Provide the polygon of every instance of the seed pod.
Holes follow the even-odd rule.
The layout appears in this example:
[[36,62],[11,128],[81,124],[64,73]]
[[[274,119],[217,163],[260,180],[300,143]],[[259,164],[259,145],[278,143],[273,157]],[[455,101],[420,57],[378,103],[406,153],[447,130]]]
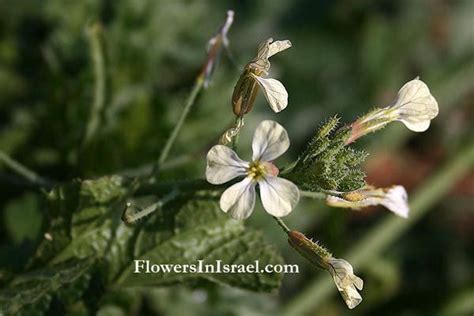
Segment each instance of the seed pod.
[[289,231],[288,234],[288,241],[291,246],[299,253],[313,264],[321,268],[325,269],[327,268],[327,264],[326,260],[332,257],[331,253],[321,245],[310,240],[305,235],[300,232],[296,231]]
[[233,111],[236,116],[240,117],[249,112],[252,108],[256,98],[259,88],[259,86],[255,79],[251,76],[250,71],[246,68],[241,75],[234,89],[232,99],[232,103]]
[[261,87],[270,105],[275,112],[279,112],[285,108],[288,102],[288,95],[286,90],[280,82],[274,79],[266,79],[262,77],[267,74],[271,65],[268,58],[281,51],[291,47],[291,42],[287,40],[273,42],[273,38],[270,38],[260,44],[258,48],[257,55],[250,63],[246,65],[233,91],[232,102],[233,112],[237,117],[241,117],[251,111],[257,94]]

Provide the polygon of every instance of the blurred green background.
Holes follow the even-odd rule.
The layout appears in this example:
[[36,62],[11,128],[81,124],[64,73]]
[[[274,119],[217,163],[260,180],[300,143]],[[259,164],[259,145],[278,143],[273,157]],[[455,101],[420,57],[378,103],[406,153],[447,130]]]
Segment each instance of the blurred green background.
[[[196,315],[267,315],[271,313],[322,315],[466,315],[474,314],[474,174],[471,167],[446,180],[446,189],[430,192],[430,181],[473,146],[474,48],[474,1],[427,0],[423,1],[282,1],[187,1],[143,0],[25,1],[1,0],[0,5],[0,150],[44,177],[58,181],[102,176],[140,167],[156,160],[182,110],[184,102],[205,59],[207,41],[224,21],[226,9],[235,10],[235,21],[229,33],[233,62],[223,55],[209,88],[201,93],[171,153],[171,161],[193,154],[193,158],[162,173],[164,179],[203,177],[206,150],[233,120],[230,103],[233,88],[244,65],[255,56],[258,43],[268,37],[291,40],[294,47],[272,58],[271,76],[283,82],[289,93],[289,106],[282,114],[274,115],[260,94],[251,114],[247,116],[239,150],[240,157],[249,158],[252,132],[261,119],[275,119],[288,129],[292,145],[280,164],[296,158],[323,119],[338,114],[346,124],[375,106],[387,105],[402,85],[417,76],[427,83],[439,104],[440,113],[426,133],[409,133],[401,124],[395,123],[357,143],[371,154],[365,166],[369,183],[379,186],[402,184],[408,189],[412,202],[422,193],[416,208],[422,210],[417,218],[401,226],[381,248],[355,270],[365,281],[362,305],[349,312],[332,284],[328,287],[329,274],[315,269],[293,251],[277,227],[259,206],[248,224],[264,231],[265,238],[279,247],[287,262],[300,264],[300,275],[286,275],[279,293],[257,294],[215,285],[204,288],[174,287],[135,292],[125,291],[104,298],[99,314],[104,315],[185,315],[192,311]],[[39,191],[0,163],[0,267],[20,271],[41,237],[43,199]],[[375,228],[383,235],[383,225],[394,216],[384,209],[375,208],[359,212],[326,208],[321,201],[304,200],[287,219],[289,225],[322,242],[338,257],[357,250],[357,241]],[[105,54],[105,96],[101,123],[93,143],[81,147],[94,94],[94,76],[88,27],[99,21]],[[444,185],[442,173],[434,186]]]

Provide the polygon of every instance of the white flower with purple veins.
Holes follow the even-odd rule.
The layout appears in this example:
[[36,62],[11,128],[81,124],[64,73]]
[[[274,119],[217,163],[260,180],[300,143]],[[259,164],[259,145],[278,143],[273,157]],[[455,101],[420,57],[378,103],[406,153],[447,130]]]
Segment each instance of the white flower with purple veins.
[[357,210],[369,206],[378,205],[382,205],[400,217],[407,218],[409,213],[408,197],[405,188],[399,184],[388,188],[375,188],[371,186],[368,186],[361,189],[343,194],[342,197],[328,195],[326,201],[328,205],[335,207],[343,207]]
[[207,155],[206,180],[214,185],[222,184],[241,176],[246,176],[243,180],[232,185],[224,191],[220,199],[220,205],[221,209],[235,219],[244,219],[249,217],[254,209],[256,196],[256,187],[258,183],[262,203],[265,210],[270,214],[277,217],[282,217],[288,215],[298,203],[300,195],[298,187],[288,180],[278,177],[279,169],[271,162],[289,149],[290,142],[286,130],[279,124],[273,121],[268,120],[260,123],[255,132],[252,144],[253,153],[251,162],[244,161],[231,149],[223,145],[217,145],[212,147]]

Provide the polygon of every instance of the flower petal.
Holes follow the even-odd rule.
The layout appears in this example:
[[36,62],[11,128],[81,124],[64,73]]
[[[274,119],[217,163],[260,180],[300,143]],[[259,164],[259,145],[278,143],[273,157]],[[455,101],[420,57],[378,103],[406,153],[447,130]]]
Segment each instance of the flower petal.
[[259,59],[268,60],[268,57],[270,49],[270,43],[274,42],[273,41],[273,38],[269,38],[264,41],[261,42],[258,46],[257,51],[257,55],[256,59]]
[[281,111],[287,107],[288,101],[288,93],[285,88],[281,82],[275,79],[269,78],[264,78],[251,74],[255,79],[261,88],[269,104],[273,111],[277,113]]
[[240,159],[236,153],[231,149],[222,145],[216,145],[210,149],[207,155],[206,180],[213,184],[222,184],[236,177],[246,174],[246,168],[248,167],[249,163]]
[[373,205],[377,205],[379,203],[380,199],[375,199],[371,197],[362,199],[363,200],[357,201],[349,201],[345,199],[339,197],[328,195],[327,194],[326,201],[327,205],[334,207],[349,208],[356,210],[358,210],[365,207]]
[[397,119],[400,121],[410,130],[416,132],[423,132],[427,130],[429,128],[430,124],[430,120],[416,122],[415,120],[411,119]]
[[268,213],[277,217],[282,217],[287,215],[294,209],[298,202],[300,197],[300,193],[298,187],[290,181],[282,178],[271,176],[267,176],[259,182],[260,188],[260,194],[263,206]]
[[354,274],[353,269],[350,263],[343,259],[332,258],[328,260],[328,271],[332,276],[337,288],[339,291],[349,309],[352,309],[358,305],[362,300],[361,296],[356,289],[362,290],[363,286],[363,280]]
[[404,187],[399,185],[395,185],[387,190],[386,195],[381,204],[397,215],[404,218],[408,217],[409,210],[407,193]]
[[292,43],[288,40],[281,40],[273,42],[269,45],[267,54],[267,58],[269,58],[274,55],[282,51],[292,47]]
[[436,99],[432,96],[428,87],[425,83],[417,78],[405,84],[398,92],[397,98],[392,108],[395,109],[398,115],[397,121],[398,120],[405,124],[408,129],[417,132],[421,132],[427,130],[430,124],[430,121],[437,116],[439,111]]
[[267,59],[278,53],[291,47],[292,47],[292,43],[288,40],[280,40],[273,42],[273,38],[268,38],[268,39],[260,43],[257,50],[257,58],[260,59]]
[[256,183],[250,178],[248,177],[243,180],[231,186],[224,191],[220,199],[220,206],[223,211],[229,214],[232,218],[237,219],[244,219],[248,218],[251,214],[254,208],[255,204],[255,194],[256,196],[255,187]]
[[287,131],[281,125],[274,121],[268,120],[261,122],[255,131],[252,143],[253,156],[252,161],[272,161],[284,153],[289,147],[290,143]]

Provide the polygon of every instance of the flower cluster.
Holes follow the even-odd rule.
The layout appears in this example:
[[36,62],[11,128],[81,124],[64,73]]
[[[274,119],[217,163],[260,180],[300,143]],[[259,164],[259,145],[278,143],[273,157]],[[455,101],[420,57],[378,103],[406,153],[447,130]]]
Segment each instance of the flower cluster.
[[[425,83],[417,78],[405,84],[399,91],[397,97],[390,106],[373,110],[350,125],[336,130],[339,120],[335,117],[323,125],[308,147],[298,159],[285,169],[285,176],[293,181],[279,177],[279,168],[272,162],[288,150],[290,142],[286,129],[276,122],[268,120],[261,122],[255,131],[252,143],[252,161],[242,160],[235,151],[224,145],[231,142],[244,126],[243,117],[252,109],[258,90],[262,89],[263,93],[274,112],[279,112],[286,108],[288,101],[288,93],[281,82],[272,78],[265,78],[270,68],[269,58],[279,52],[291,47],[290,41],[274,41],[270,38],[259,45],[256,58],[247,64],[236,85],[232,97],[232,107],[236,118],[235,125],[227,130],[221,138],[219,144],[212,147],[207,154],[206,180],[212,184],[220,185],[230,181],[234,182],[220,196],[220,208],[234,219],[247,219],[254,210],[258,185],[263,208],[272,215],[287,234],[289,244],[299,253],[317,267],[327,270],[332,277],[347,306],[351,309],[360,304],[362,298],[358,291],[363,289],[363,280],[354,274],[353,268],[348,261],[333,257],[331,253],[319,244],[312,241],[299,232],[290,230],[280,218],[292,212],[299,201],[301,192],[296,183],[301,187],[325,196],[327,204],[334,207],[344,207],[356,210],[373,205],[383,205],[397,215],[404,218],[408,217],[409,211],[407,193],[404,187],[399,185],[386,188],[377,188],[367,185],[364,179],[364,174],[358,167],[366,156],[363,152],[350,149],[348,145],[364,135],[382,128],[392,121],[400,121],[409,129],[416,132],[425,131],[429,126],[431,120],[438,115],[438,105]],[[221,31],[220,40],[224,40],[226,31]]]

